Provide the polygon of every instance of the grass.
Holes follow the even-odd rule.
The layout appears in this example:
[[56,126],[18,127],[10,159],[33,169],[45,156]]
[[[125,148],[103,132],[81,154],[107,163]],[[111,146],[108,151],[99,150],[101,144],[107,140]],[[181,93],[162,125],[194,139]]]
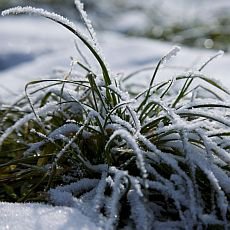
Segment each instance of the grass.
[[0,108],[0,148],[0,200],[12,202],[42,202],[77,207],[94,221],[107,229],[119,229],[126,226],[149,229],[153,226],[157,228],[173,227],[180,229],[204,228],[211,229],[228,229],[230,219],[230,165],[229,140],[230,130],[229,116],[230,104],[223,98],[228,98],[229,92],[213,80],[205,77],[201,72],[212,58],[208,61],[195,73],[188,73],[158,84],[154,81],[159,68],[169,55],[163,56],[154,70],[148,87],[141,92],[129,93],[129,87],[125,88],[125,82],[115,80],[108,69],[106,64],[95,46],[67,21],[52,14],[29,8],[6,11],[4,14],[17,13],[30,13],[44,16],[60,24],[76,35],[92,53],[101,68],[101,73],[96,73],[85,63],[73,63],[74,67],[83,68],[86,73],[84,77],[71,69],[67,76],[63,73],[59,79],[47,79],[29,82],[25,88],[25,96],[8,106],[2,104]]
[[[161,26],[162,30],[160,34],[155,30],[150,28],[146,30],[143,34],[139,34],[139,36],[143,36],[156,39],[159,39],[163,41],[167,41],[184,44],[188,46],[205,48],[219,49],[223,50],[227,52],[229,51],[229,45],[230,43],[228,27],[229,23],[229,18],[224,16],[219,16],[215,23],[201,22],[190,22],[190,25],[184,24],[175,24],[168,26]],[[135,35],[135,32],[129,31],[128,34]]]

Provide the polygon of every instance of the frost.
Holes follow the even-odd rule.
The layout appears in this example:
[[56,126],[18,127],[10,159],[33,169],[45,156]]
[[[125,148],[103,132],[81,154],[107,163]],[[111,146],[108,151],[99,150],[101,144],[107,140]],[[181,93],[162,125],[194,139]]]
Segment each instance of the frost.
[[135,140],[136,139],[133,139],[129,132],[128,132],[124,130],[116,130],[110,138],[110,140],[105,148],[107,148],[110,143],[116,136],[120,136],[125,140],[126,140],[128,145],[132,148],[134,152],[137,156],[137,165],[140,170],[141,170],[143,178],[147,178],[147,172],[145,167],[145,163],[144,160],[143,155]]
[[[89,49],[95,57],[98,61],[100,58],[100,62],[99,64],[105,65],[105,59],[101,53],[100,49],[97,43],[92,43],[90,39],[76,28],[75,24],[74,24],[67,19],[55,13],[51,13],[43,9],[35,8],[28,6],[24,7],[17,7],[11,8],[2,12],[2,16],[5,16],[13,14],[17,15],[18,14],[32,14],[45,17],[50,19],[64,26],[79,38]],[[91,25],[91,24],[86,16],[86,15],[82,9],[82,5],[81,5],[80,1],[76,1],[76,5],[80,7],[80,13],[82,13],[84,17],[84,20],[86,20],[86,25],[90,32],[94,39],[94,37],[93,29]],[[104,66],[107,70],[108,72],[109,68],[108,67]],[[96,42],[95,39],[96,39],[95,37],[94,42]],[[97,52],[96,57],[95,55]]]
[[[140,199],[141,199],[139,195],[137,194],[135,190],[131,190],[128,194],[128,199],[131,206],[131,216],[135,223],[137,229],[141,229],[148,230],[151,226],[148,221],[149,221],[149,215],[144,204]],[[154,221],[153,219],[152,221]]]
[[88,18],[86,11],[85,12],[84,7],[83,2],[82,4],[80,0],[75,0],[75,4],[77,8],[80,13],[83,20],[90,35],[93,41],[95,46],[98,47],[99,47],[97,40],[96,34],[92,25],[92,23]]
[[162,58],[162,64],[166,64],[167,62],[178,54],[179,51],[180,53],[181,48],[178,46],[174,46],[171,51]]
[[105,65],[107,70],[110,72],[108,65],[104,56],[102,53],[101,49],[97,40],[96,34],[93,27],[91,22],[88,18],[86,11],[85,12],[84,7],[83,2],[82,4],[80,0],[75,0],[75,4],[79,12],[89,33],[93,43],[93,46],[97,53],[100,57]]
[[[15,123],[15,124],[7,129],[0,137],[0,146],[1,146],[4,140],[14,131],[18,128],[20,127],[30,120],[35,119],[36,119],[36,115],[33,113],[29,113],[31,114],[26,115]],[[39,115],[44,116],[51,111],[53,111],[55,110],[57,105],[54,103],[50,103],[41,108],[37,109],[36,114]]]
[[75,133],[81,128],[78,125],[69,123],[68,124],[64,124],[64,125],[58,128],[51,133],[50,133],[48,137],[54,140],[57,139],[58,139],[62,138],[63,134],[65,136],[72,134],[70,133]]
[[219,51],[215,54],[208,58],[207,59],[204,63],[202,63],[198,69],[198,71],[200,71],[207,65],[215,59],[223,56],[224,55],[224,51],[221,50]]
[[[81,180],[80,181],[69,184],[70,185],[60,186],[57,187],[53,190],[57,190],[61,192],[72,193],[76,194],[94,187],[98,182],[98,180],[96,179],[90,179],[86,178]],[[58,197],[54,197],[55,199],[59,199]]]
[[106,180],[107,174],[106,172],[103,172],[102,175],[100,182],[99,182],[97,187],[96,190],[96,195],[94,201],[94,208],[96,212],[99,211],[102,206],[102,204],[104,200],[104,193],[106,188],[107,182]]
[[[121,181],[127,173],[119,171],[115,171],[115,177],[113,187],[113,192],[111,197],[111,201],[109,203],[107,209],[108,214],[109,212],[109,217],[105,227],[106,230],[109,230],[114,228],[118,222],[119,218],[119,201],[121,197],[122,192]],[[112,167],[111,170],[114,170]]]
[[60,21],[63,24],[67,25],[67,26],[72,28],[72,29],[76,30],[76,26],[66,18],[63,17],[55,13],[51,13],[43,9],[30,7],[31,6],[21,7],[20,6],[12,8],[2,11],[2,16],[5,16],[13,14],[33,14],[43,16],[49,18],[50,18],[56,21]]

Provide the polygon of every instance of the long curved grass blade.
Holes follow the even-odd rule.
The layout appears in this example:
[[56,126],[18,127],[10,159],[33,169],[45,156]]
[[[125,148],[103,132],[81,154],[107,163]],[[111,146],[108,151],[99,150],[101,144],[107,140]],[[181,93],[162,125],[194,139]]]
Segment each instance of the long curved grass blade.
[[105,64],[100,56],[88,39],[88,38],[84,36],[81,32],[76,29],[76,26],[67,19],[57,14],[48,12],[43,9],[35,8],[31,7],[27,6],[29,7],[18,7],[12,8],[5,10],[2,12],[2,16],[5,16],[13,14],[32,14],[45,17],[61,25],[78,37],[86,46],[89,49],[100,65],[102,70],[105,82],[107,86],[111,84],[111,82],[108,71]]

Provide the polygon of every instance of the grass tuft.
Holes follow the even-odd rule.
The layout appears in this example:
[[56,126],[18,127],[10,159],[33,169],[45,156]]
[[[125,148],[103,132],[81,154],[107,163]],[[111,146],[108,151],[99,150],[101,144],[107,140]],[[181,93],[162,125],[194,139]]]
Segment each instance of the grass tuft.
[[[185,229],[200,228],[228,228],[230,219],[230,148],[229,144],[230,124],[230,105],[218,92],[228,97],[229,93],[213,80],[208,79],[200,73],[190,73],[155,85],[154,80],[160,66],[167,55],[162,58],[155,69],[148,88],[136,95],[130,94],[123,84],[119,85],[111,75],[97,50],[81,33],[64,21],[57,15],[27,7],[8,10],[4,14],[17,13],[31,13],[44,16],[62,25],[77,36],[90,50],[101,67],[101,73],[96,74],[82,64],[86,73],[85,78],[71,71],[61,79],[48,79],[29,82],[25,88],[25,96],[10,106],[0,106],[1,127],[0,132],[0,197],[1,201],[28,202],[38,201],[80,208],[82,212],[107,229],[121,228],[126,226],[149,229],[153,226],[160,228],[172,227]],[[193,83],[199,79],[199,84]],[[182,86],[178,91],[178,84]]]

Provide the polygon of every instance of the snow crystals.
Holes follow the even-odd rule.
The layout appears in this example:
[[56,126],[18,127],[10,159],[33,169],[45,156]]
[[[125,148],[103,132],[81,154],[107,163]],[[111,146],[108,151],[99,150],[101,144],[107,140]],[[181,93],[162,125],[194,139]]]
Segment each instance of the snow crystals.
[[168,63],[167,62],[178,54],[179,51],[180,53],[181,48],[178,46],[174,46],[171,51],[162,58],[162,64]]
[[17,15],[18,14],[33,14],[42,16],[53,19],[53,20],[61,22],[61,23],[66,25],[76,30],[76,26],[66,18],[63,17],[55,13],[51,13],[43,9],[30,7],[31,6],[23,7],[18,6],[18,7],[11,8],[2,12],[2,16],[5,16],[13,14]]

